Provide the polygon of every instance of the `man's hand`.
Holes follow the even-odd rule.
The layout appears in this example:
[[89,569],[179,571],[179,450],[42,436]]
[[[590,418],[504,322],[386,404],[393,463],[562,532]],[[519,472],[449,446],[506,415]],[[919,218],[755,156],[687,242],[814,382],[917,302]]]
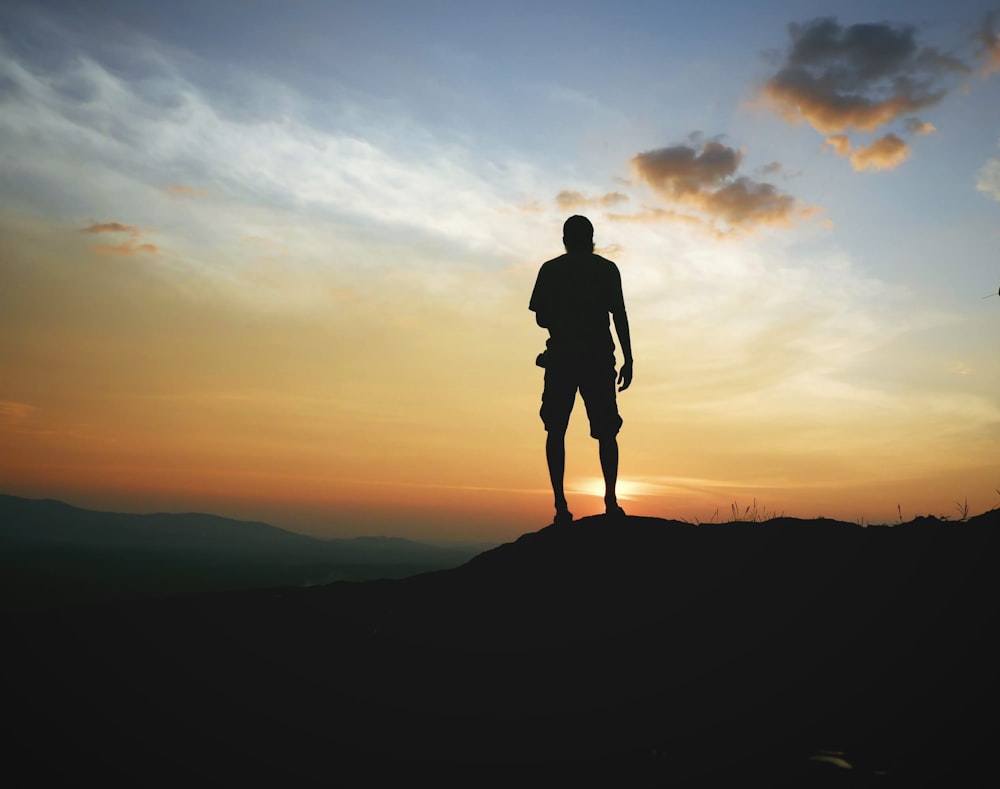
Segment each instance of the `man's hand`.
[[617,383],[620,385],[618,390],[619,392],[623,391],[629,387],[632,381],[633,373],[633,365],[631,359],[623,363],[618,376]]

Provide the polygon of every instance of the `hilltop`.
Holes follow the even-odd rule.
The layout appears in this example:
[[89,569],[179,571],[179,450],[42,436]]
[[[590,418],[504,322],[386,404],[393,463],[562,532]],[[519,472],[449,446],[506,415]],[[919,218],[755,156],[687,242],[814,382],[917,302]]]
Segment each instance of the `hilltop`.
[[41,719],[46,737],[20,737],[23,753],[55,744],[76,775],[96,774],[125,780],[184,777],[287,783],[364,776],[366,784],[451,775],[475,786],[507,774],[524,783],[605,778],[612,785],[721,785],[749,778],[775,785],[855,785],[902,777],[906,784],[962,776],[962,786],[996,769],[991,756],[998,691],[992,630],[1000,604],[1000,580],[993,569],[1000,532],[1000,510],[958,524],[927,518],[891,527],[789,519],[698,526],[653,518],[592,518],[528,533],[456,567],[399,579],[179,597],[8,617],[7,630],[17,648],[9,720]]

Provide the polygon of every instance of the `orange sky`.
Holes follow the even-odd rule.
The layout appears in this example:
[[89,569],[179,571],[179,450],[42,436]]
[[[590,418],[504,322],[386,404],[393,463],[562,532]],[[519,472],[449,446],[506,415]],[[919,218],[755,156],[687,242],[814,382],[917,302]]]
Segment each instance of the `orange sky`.
[[[465,45],[480,16],[415,17],[397,32],[371,20],[335,47],[297,47],[334,10],[297,8],[280,27],[250,11],[221,31],[154,15],[130,17],[112,48],[100,20],[11,5],[12,29],[35,30],[42,50],[0,40],[0,64],[11,87],[0,99],[0,491],[115,511],[209,511],[322,535],[387,534],[424,539],[505,540],[549,523],[552,513],[538,409],[543,374],[532,362],[546,340],[526,306],[540,262],[561,253],[561,224],[571,212],[591,216],[599,251],[619,264],[633,335],[636,381],[621,397],[621,499],[628,513],[706,521],[757,505],[759,513],[886,522],[922,514],[951,515],[967,500],[971,514],[1000,504],[1000,376],[995,360],[1000,283],[1000,97],[994,64],[1000,42],[985,6],[914,27],[912,3],[880,3],[873,34],[920,55],[880,64],[895,81],[867,81],[861,66],[844,90],[866,111],[838,112],[845,95],[824,93],[797,70],[810,41],[822,39],[848,59],[882,56],[849,48],[851,19],[790,19],[775,5],[719,30],[709,15],[691,14],[665,48],[632,5],[582,19],[576,42],[620,40],[626,58],[565,69],[539,45],[556,31],[495,22],[478,50]],[[567,486],[577,516],[601,512],[598,454],[579,403],[568,437]],[[503,43],[517,40],[523,60],[502,59]],[[395,60],[370,60],[391,41]]]
[[[457,282],[437,295],[395,271],[338,290],[335,277],[315,275],[307,288],[289,273],[289,288],[274,284],[293,263],[270,262],[270,300],[255,302],[259,280],[219,282],[192,272],[157,270],[132,257],[95,249],[87,235],[38,223],[7,224],[4,247],[7,283],[2,351],[6,363],[0,470],[7,492],[56,497],[101,508],[203,510],[260,519],[315,533],[399,532],[434,538],[502,538],[551,517],[538,411],[542,373],[531,362],[545,340],[524,305],[535,275],[529,262],[496,273],[460,272]],[[756,338],[730,334],[726,324],[754,317],[724,310],[684,325],[643,300],[622,264],[635,336],[636,384],[621,396],[622,495],[629,512],[699,520],[729,516],[732,503],[779,514],[896,520],[898,503],[907,515],[952,512],[956,499],[987,509],[998,469],[988,436],[976,436],[978,402],[970,395],[874,392],[817,377],[818,351],[795,346],[813,318],[795,315]],[[570,428],[567,480],[576,514],[600,511],[599,463],[581,406]],[[798,378],[792,369],[801,359],[808,373]],[[736,243],[723,253],[738,256],[745,247]]]

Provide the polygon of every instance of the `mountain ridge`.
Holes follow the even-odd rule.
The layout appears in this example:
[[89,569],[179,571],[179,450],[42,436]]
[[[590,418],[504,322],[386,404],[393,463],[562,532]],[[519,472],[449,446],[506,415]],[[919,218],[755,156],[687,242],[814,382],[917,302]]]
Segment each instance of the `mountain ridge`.
[[[55,499],[33,499],[0,493],[0,538],[22,537],[30,539],[35,535],[22,533],[13,522],[16,518],[32,518],[61,516],[56,525],[66,527],[66,521],[75,520],[77,526],[111,520],[120,528],[171,529],[171,536],[184,536],[193,529],[209,527],[227,530],[238,530],[240,538],[261,534],[315,548],[320,545],[367,545],[382,547],[387,545],[411,547],[415,549],[449,550],[444,547],[396,536],[382,535],[368,535],[344,538],[323,538],[302,534],[261,521],[235,519],[204,512],[174,512],[124,513],[83,508]],[[51,536],[66,541],[75,535],[58,533]],[[92,535],[80,535],[91,540],[88,544],[94,544]],[[35,532],[39,531],[37,522],[30,527]]]
[[479,550],[478,546],[442,547],[397,537],[372,537],[321,539],[285,530],[260,521],[242,521],[204,513],[120,513],[89,510],[52,499],[30,499],[0,494],[0,608],[48,607],[102,600],[168,595],[218,589],[317,584],[340,578],[356,580],[381,577],[400,577],[464,562]]

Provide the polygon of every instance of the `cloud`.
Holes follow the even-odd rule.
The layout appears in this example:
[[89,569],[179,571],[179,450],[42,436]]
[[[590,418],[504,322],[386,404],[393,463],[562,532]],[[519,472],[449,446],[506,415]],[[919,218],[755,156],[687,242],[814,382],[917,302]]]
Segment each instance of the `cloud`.
[[895,134],[890,133],[879,138],[869,146],[859,146],[850,153],[850,160],[852,167],[857,171],[893,169],[910,157],[911,149],[907,143]]
[[977,180],[977,190],[989,197],[1000,202],[1000,159],[989,159],[980,171]]
[[[550,179],[529,162],[506,153],[485,159],[463,140],[435,135],[405,118],[387,118],[379,111],[327,102],[321,105],[284,84],[256,74],[227,82],[228,94],[220,101],[211,77],[212,67],[193,58],[184,66],[154,45],[127,51],[136,68],[111,68],[86,49],[65,60],[34,62],[6,43],[0,32],[0,71],[5,75],[0,96],[0,140],[18,187],[0,195],[0,210],[30,199],[54,206],[72,222],[84,211],[130,211],[140,224],[158,223],[165,210],[164,199],[199,196],[192,183],[210,184],[218,204],[202,213],[182,212],[171,226],[171,247],[201,259],[200,267],[218,267],[219,256],[204,257],[205,244],[221,245],[227,229],[238,239],[245,215],[293,212],[339,224],[363,238],[378,230],[385,237],[460,247],[466,259],[470,248],[492,255],[530,245],[523,235],[506,232],[506,212],[526,195],[554,193]],[[239,109],[246,104],[271,110],[249,115]],[[138,245],[118,245],[119,251],[153,251]],[[221,233],[215,214],[224,213]],[[74,91],[62,89],[71,80]]]
[[[839,156],[849,159],[854,171],[875,171],[893,169],[908,159],[912,152],[911,146],[895,133],[887,133],[869,145],[854,146],[847,134],[829,135],[824,142]],[[932,124],[922,122],[912,117],[907,124],[910,130],[917,134],[927,134],[936,130]]]
[[850,156],[852,145],[849,137],[844,134],[835,134],[827,137],[825,143],[833,149],[836,154],[842,157]]
[[105,222],[103,223],[93,222],[88,227],[81,228],[79,232],[86,233],[125,233],[133,236],[137,236],[141,230],[135,226],[123,224],[118,222]]
[[979,48],[979,58],[982,63],[981,73],[984,77],[1000,70],[1000,30],[998,30],[998,12],[991,12],[985,16],[976,37]]
[[[792,197],[768,183],[756,181],[737,173],[742,161],[743,152],[715,141],[705,143],[698,148],[688,145],[677,145],[643,152],[633,157],[630,163],[636,176],[661,197],[672,203],[694,209],[706,215],[709,223],[718,231],[718,221],[732,228],[748,229],[764,225],[787,225],[798,216],[810,214],[813,210],[802,206]],[[647,209],[636,217],[636,221],[649,221],[655,217],[678,218],[678,212],[660,209],[651,211]],[[626,218],[617,214],[617,220]]]
[[93,250],[101,254],[120,255],[132,255],[140,253],[155,254],[159,251],[156,245],[149,243],[140,243],[140,236],[142,232],[138,227],[113,221],[100,223],[93,222],[85,228],[81,228],[79,232],[91,234],[124,234],[129,237],[117,244],[96,244],[92,246]]
[[[952,87],[954,78],[970,73],[969,67],[958,58],[918,42],[915,27],[882,23],[841,26],[834,18],[822,18],[788,28],[791,41],[781,68],[767,82],[762,92],[767,103],[790,123],[806,123],[826,136],[826,145],[841,157],[849,158],[854,170],[892,170],[910,157],[911,149],[899,134],[925,135],[936,131],[936,127],[912,114],[938,104]],[[858,145],[849,135],[859,133],[881,134],[872,143]],[[886,126],[899,122],[899,133],[887,131]]]
[[907,118],[905,122],[906,131],[912,134],[923,135],[932,133],[936,131],[936,127],[932,124],[921,120],[915,117]]
[[556,205],[563,209],[568,210],[581,207],[594,206],[607,208],[627,202],[631,199],[626,195],[617,191],[607,193],[599,197],[590,198],[578,191],[572,190],[561,190],[555,198]]
[[16,401],[6,401],[0,400],[0,423],[12,426],[22,422],[26,420],[34,414],[38,409],[32,405]]
[[705,195],[703,205],[710,213],[723,219],[732,225],[755,224],[785,224],[790,220],[796,206],[796,201],[789,195],[781,192],[771,184],[752,181],[745,177],[741,177],[712,193]]
[[640,210],[628,214],[618,213],[610,213],[606,216],[612,221],[617,222],[646,224],[647,223],[657,223],[669,221],[678,221],[700,226],[707,227],[708,223],[702,218],[676,210],[653,206],[643,205]]
[[939,103],[947,91],[951,76],[969,73],[969,68],[961,61],[932,47],[919,45],[912,26],[895,26],[888,23],[841,25],[833,18],[821,18],[802,24],[789,24],[790,45],[783,66],[765,85],[764,96],[780,114],[792,123],[805,122],[824,135],[854,130],[871,132],[904,116]]
[[742,157],[741,152],[717,142],[708,142],[703,145],[700,152],[691,146],[681,145],[652,150],[636,155],[631,162],[638,176],[657,191],[669,197],[679,197],[689,194],[695,194],[719,185],[736,171]]
[[207,190],[184,185],[172,184],[165,187],[166,191],[171,194],[183,197],[201,197],[207,195]]
[[155,254],[159,251],[157,246],[148,243],[138,244],[133,241],[127,241],[116,245],[95,245],[91,248],[100,254],[121,255],[129,256],[140,253],[151,254]]

